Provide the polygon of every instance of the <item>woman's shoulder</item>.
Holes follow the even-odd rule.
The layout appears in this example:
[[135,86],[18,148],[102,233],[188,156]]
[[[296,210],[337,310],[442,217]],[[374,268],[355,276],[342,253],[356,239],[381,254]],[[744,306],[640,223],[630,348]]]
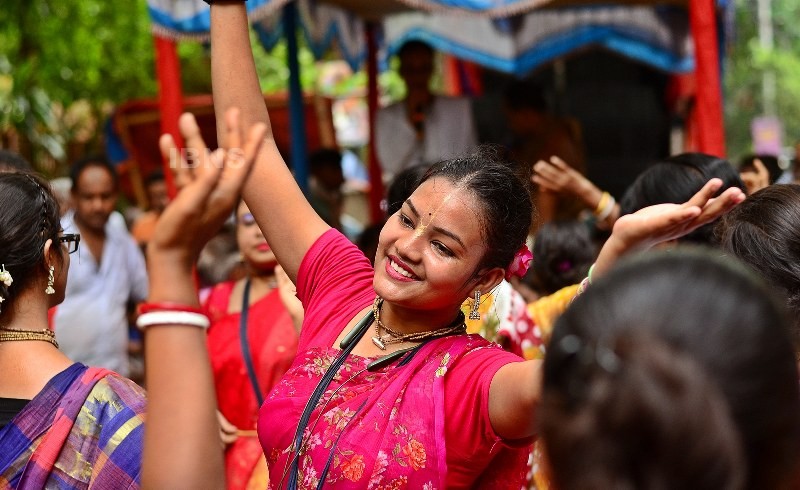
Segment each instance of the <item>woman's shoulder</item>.
[[326,294],[333,294],[337,296],[352,288],[370,288],[374,271],[365,255],[341,233],[332,228],[322,235],[312,246],[306,254],[301,263],[297,278],[297,295],[308,309],[308,300],[315,295]]
[[208,293],[207,300],[208,301],[223,299],[227,300],[231,295],[236,284],[236,281],[224,281],[216,284],[211,287]]
[[86,400],[94,404],[106,405],[111,407],[111,411],[104,411],[105,414],[112,415],[119,412],[127,412],[130,416],[139,415],[143,418],[146,404],[146,394],[144,389],[134,382],[114,372],[109,372],[97,381]]
[[449,374],[452,376],[465,376],[469,377],[473,373],[480,371],[495,371],[504,365],[509,363],[525,361],[518,355],[503,349],[499,344],[487,340],[477,334],[467,335],[467,340],[460,355],[455,359]]
[[81,437],[70,437],[67,442],[87,460],[94,462],[95,469],[92,473],[88,487],[93,488],[138,488],[137,482],[141,474],[141,464],[144,445],[144,431],[146,399],[144,390],[134,382],[113,372],[97,368],[89,368],[87,374],[96,380],[73,424],[73,432],[78,428]]

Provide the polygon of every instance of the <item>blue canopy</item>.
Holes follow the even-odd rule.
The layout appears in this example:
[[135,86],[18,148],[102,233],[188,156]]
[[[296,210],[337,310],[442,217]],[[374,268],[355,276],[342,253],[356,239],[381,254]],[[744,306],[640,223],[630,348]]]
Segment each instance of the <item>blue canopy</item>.
[[[496,70],[522,76],[560,56],[591,47],[601,47],[663,71],[679,73],[693,70],[692,47],[686,10],[678,6],[624,5],[581,6],[532,9],[546,2],[536,0],[404,0],[419,10],[390,15],[383,19],[383,56],[388,58],[403,42],[413,39],[424,40],[440,51]],[[298,13],[298,23],[312,52],[319,58],[335,45],[343,58],[356,70],[365,61],[364,21],[352,12],[338,6],[313,0],[294,0]],[[202,38],[208,35],[210,20],[209,6],[200,0],[147,0],[155,30],[160,34],[176,38]],[[293,0],[249,0],[246,7],[263,47],[270,49],[284,36],[279,8]],[[496,17],[527,12],[513,17]],[[455,10],[462,15],[451,15]]]

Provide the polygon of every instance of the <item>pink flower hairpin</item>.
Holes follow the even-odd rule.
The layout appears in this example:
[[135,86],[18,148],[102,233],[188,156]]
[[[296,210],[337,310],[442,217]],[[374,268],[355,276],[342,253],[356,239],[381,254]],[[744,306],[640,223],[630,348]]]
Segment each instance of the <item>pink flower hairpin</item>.
[[522,277],[526,274],[533,260],[533,254],[528,248],[526,244],[523,244],[515,254],[511,263],[506,270],[505,279],[509,281],[512,276]]

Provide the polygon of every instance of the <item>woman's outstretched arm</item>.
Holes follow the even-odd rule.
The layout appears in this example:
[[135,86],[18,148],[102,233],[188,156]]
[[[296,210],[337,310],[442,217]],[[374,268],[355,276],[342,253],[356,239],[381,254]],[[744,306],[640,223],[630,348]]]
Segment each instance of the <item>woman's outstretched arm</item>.
[[[594,276],[606,273],[620,257],[632,252],[645,250],[658,244],[683,236],[716,219],[744,200],[745,194],[737,188],[730,188],[717,197],[713,197],[723,184],[720,179],[712,179],[694,196],[684,204],[661,204],[645,208],[619,219],[614,226],[611,236],[602,249],[595,265]],[[534,435],[536,430],[536,414],[541,396],[542,362],[537,360],[508,364],[499,369],[492,380],[489,397],[489,414],[492,425],[499,436],[508,439],[517,439]]]
[[[142,488],[163,489],[224,488],[223,458],[219,435],[213,377],[206,347],[206,331],[196,326],[183,324],[157,324],[147,328],[145,335],[148,400],[142,480]],[[193,169],[182,160],[175,161],[178,177],[185,185],[158,220],[153,239],[148,247],[148,265],[150,285],[149,304],[160,304],[175,321],[174,312],[186,307],[200,307],[191,271],[201,250],[232,212],[265,133],[264,125],[253,125],[247,136],[239,127],[237,110],[232,110],[227,113],[229,130],[222,141],[234,147],[243,149],[241,154],[219,151],[212,155],[207,151],[194,118],[190,115],[181,116],[180,127],[188,148],[201,159]],[[160,143],[164,157],[174,157],[179,154],[170,136],[164,136]]]
[[213,95],[219,135],[224,135],[226,130],[223,114],[231,107],[240,108],[245,131],[254,123],[267,123],[267,135],[249,179],[243,190],[243,197],[279,261],[291,279],[295,281],[300,262],[309,248],[329,227],[314,211],[299,188],[277,149],[269,124],[269,117],[260,87],[251,48],[246,10],[243,2],[215,2],[211,8],[211,56]]

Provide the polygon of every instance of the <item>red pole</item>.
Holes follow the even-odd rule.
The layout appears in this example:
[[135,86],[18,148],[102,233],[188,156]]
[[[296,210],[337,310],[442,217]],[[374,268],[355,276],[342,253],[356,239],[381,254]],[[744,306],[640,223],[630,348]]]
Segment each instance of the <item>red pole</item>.
[[378,160],[376,149],[376,139],[375,135],[376,115],[378,108],[378,64],[377,60],[378,54],[376,35],[377,25],[373,22],[368,22],[366,26],[367,58],[368,92],[369,129],[370,131],[368,167],[370,183],[369,203],[371,223],[377,223],[383,220],[385,214],[380,205],[384,195],[381,167]]
[[[161,134],[169,134],[173,137],[178,148],[183,148],[184,144],[178,126],[178,121],[183,109],[182,104],[182,93],[180,63],[177,53],[175,41],[154,34],[156,53],[156,69],[159,86],[159,105],[161,116]],[[169,159],[164,159],[163,168],[169,196],[173,199],[177,193]]]
[[695,52],[697,130],[699,147],[699,151],[721,157],[725,157],[725,147],[719,59],[719,44],[716,20],[715,0],[690,0],[689,11],[691,29],[694,42]]

